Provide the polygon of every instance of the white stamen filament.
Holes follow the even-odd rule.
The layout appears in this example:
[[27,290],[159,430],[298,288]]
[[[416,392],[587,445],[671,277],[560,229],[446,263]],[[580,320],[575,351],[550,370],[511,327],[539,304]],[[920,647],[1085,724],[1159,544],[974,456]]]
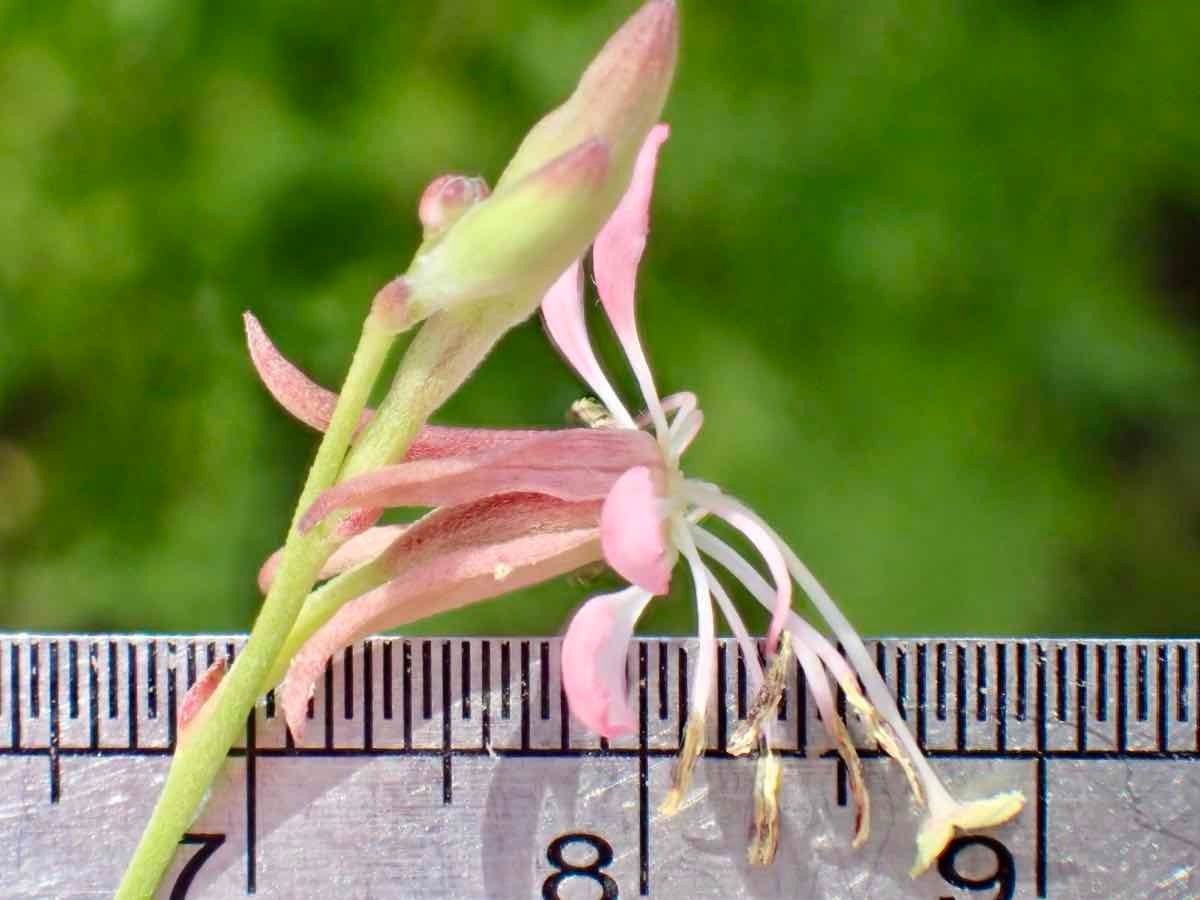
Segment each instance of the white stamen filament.
[[755,547],[762,556],[775,581],[776,596],[767,637],[768,652],[773,652],[780,633],[791,609],[792,597],[792,582],[776,535],[769,531],[761,521],[739,502],[709,483],[688,479],[681,485],[681,492],[685,499],[714,513],[742,533]]
[[711,597],[711,586],[705,568],[685,523],[676,517],[670,525],[673,542],[689,563],[695,590],[699,648],[699,657],[694,672],[690,698],[690,713],[702,718],[706,715],[714,679],[716,633]]
[[694,409],[689,411],[678,414],[671,423],[668,441],[668,451],[672,463],[676,463],[695,438],[702,427],[704,418],[702,411]]
[[759,659],[757,646],[725,590],[715,575],[707,566],[702,566],[712,594],[725,620],[730,627],[740,648],[748,670],[749,685],[755,692],[763,682],[765,676]]

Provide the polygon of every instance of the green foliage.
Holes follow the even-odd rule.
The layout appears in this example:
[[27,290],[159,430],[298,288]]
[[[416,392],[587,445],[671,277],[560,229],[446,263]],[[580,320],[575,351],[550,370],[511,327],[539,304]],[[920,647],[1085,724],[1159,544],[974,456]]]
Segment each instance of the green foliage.
[[[1200,631],[1200,113],[1193,76],[1200,7],[1189,0],[969,4],[938,2],[684,4],[682,61],[668,112],[674,136],[664,150],[638,312],[662,390],[696,389],[709,418],[687,467],[738,494],[778,526],[866,632]],[[569,91],[577,71],[634,4],[523,2],[408,4],[201,3],[167,0],[17,4],[0,0],[0,625],[17,629],[242,630],[258,606],[253,573],[279,541],[316,441],[271,404],[244,357],[239,312],[253,308],[284,351],[326,385],[339,383],[373,291],[404,267],[420,236],[414,208],[424,183],[449,170],[496,175],[528,126]],[[556,425],[581,390],[532,322],[510,335],[439,420],[502,425]],[[555,631],[587,589],[564,581],[430,623],[429,630]],[[661,600],[646,621],[651,629],[689,628],[690,603]]]

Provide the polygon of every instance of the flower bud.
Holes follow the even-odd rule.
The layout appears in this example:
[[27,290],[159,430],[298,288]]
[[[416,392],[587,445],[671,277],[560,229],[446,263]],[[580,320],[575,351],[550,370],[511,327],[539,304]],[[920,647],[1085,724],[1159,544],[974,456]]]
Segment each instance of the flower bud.
[[[388,328],[407,328],[441,309],[475,300],[513,293],[529,309],[514,310],[515,320],[532,311],[549,285],[586,249],[618,203],[629,184],[639,148],[662,111],[674,71],[678,36],[678,17],[673,0],[650,0],[612,37],[585,72],[571,97],[532,128],[503,174],[492,195],[459,212],[437,240],[422,247],[405,277],[410,293],[404,322],[389,321]],[[430,221],[439,222],[435,201],[430,199]],[[426,194],[447,190],[435,181]],[[422,220],[427,225],[423,199]]]
[[468,209],[489,196],[490,190],[484,178],[449,174],[434,179],[426,188],[419,202],[418,215],[424,229],[424,237],[427,241],[435,238],[461,217]]

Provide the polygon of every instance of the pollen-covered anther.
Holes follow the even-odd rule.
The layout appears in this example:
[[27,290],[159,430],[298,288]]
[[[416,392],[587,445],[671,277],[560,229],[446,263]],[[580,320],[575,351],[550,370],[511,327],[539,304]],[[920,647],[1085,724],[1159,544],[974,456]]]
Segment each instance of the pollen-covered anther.
[[739,756],[748,754],[757,746],[765,724],[775,717],[784,689],[787,670],[792,656],[790,634],[786,632],[782,635],[778,651],[765,674],[763,682],[748,710],[744,721],[737,726],[727,744],[727,750],[732,755]]
[[418,215],[424,230],[424,239],[430,240],[443,232],[473,206],[489,196],[490,188],[482,177],[448,174],[434,179],[423,192],[418,208]]
[[779,841],[779,795],[782,773],[782,768],[778,757],[767,747],[757,761],[753,794],[754,806],[751,840],[747,852],[747,859],[751,865],[768,865],[773,861]]
[[689,716],[685,730],[684,742],[672,774],[672,784],[667,796],[658,810],[665,816],[673,816],[680,810],[684,798],[689,788],[695,764],[704,751],[706,743],[705,724],[704,718],[693,713]]
[[830,732],[835,741],[837,750],[845,764],[851,793],[857,808],[854,837],[851,846],[858,849],[868,838],[870,826],[870,803],[863,773],[862,763],[843,720],[835,713],[832,717]]
[[399,332],[409,327],[409,299],[412,293],[408,281],[401,275],[390,281],[376,293],[371,306],[370,319],[382,328]]
[[875,741],[878,747],[900,766],[908,782],[916,804],[922,808],[925,804],[925,793],[912,760],[903,749],[893,729],[879,714],[878,710],[854,687],[843,685],[843,691],[848,703],[862,721],[868,733]]

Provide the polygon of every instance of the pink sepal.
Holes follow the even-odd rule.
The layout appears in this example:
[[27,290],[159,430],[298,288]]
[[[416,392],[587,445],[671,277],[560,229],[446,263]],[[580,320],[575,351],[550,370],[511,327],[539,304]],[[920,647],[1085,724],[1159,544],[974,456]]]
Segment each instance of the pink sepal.
[[552,578],[599,559],[598,502],[569,503],[542,495],[521,493],[488,497],[473,503],[436,510],[414,524],[385,551],[384,560],[395,567],[392,581],[348,603],[306,642],[292,660],[281,691],[281,701],[289,727],[298,740],[305,725],[308,700],[331,655],[362,637]]
[[[376,557],[408,529],[407,523],[370,528],[352,537],[338,548],[320,570],[317,580],[323,580],[355,567]],[[268,591],[275,577],[282,554],[282,548],[271,554],[259,570],[258,584],[263,594]]]
[[[326,430],[337,402],[337,394],[318,385],[297,367],[283,356],[267,335],[255,316],[247,311],[243,315],[248,348],[254,366],[261,380],[271,394],[286,411],[305,424],[319,431]],[[360,429],[371,418],[372,412],[368,410],[363,413],[359,423]]]
[[186,693],[180,705],[177,717],[177,733],[180,740],[185,739],[188,728],[196,719],[204,705],[217,689],[227,670],[228,662],[224,656],[214,661]]
[[374,470],[336,485],[320,495],[300,520],[299,529],[304,532],[336,510],[408,506],[441,506],[468,502],[490,495],[515,492],[535,492],[566,500],[580,501],[604,498],[622,473],[632,466],[661,466],[661,454],[654,440],[643,431],[577,428],[516,433],[516,440],[502,432],[476,433],[445,455],[434,455],[429,445],[409,454],[408,461]]

